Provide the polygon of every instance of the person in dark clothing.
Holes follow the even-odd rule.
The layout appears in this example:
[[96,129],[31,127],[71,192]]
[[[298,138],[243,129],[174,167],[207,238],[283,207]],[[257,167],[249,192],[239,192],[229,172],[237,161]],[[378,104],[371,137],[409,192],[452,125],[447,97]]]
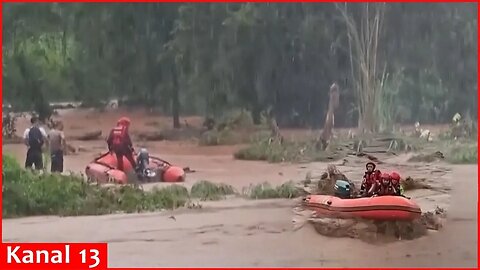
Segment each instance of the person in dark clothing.
[[117,126],[112,129],[107,140],[109,151],[115,153],[117,160],[117,166],[119,170],[124,170],[123,161],[123,157],[126,157],[130,163],[132,168],[136,168],[136,163],[133,155],[133,151],[134,151],[131,139],[128,133],[128,130],[130,125],[130,121],[127,117],[123,117],[117,122]]
[[47,136],[46,132],[43,128],[39,126],[39,122],[37,117],[32,116],[31,121],[32,126],[26,129],[24,133],[24,141],[28,148],[26,156],[25,168],[30,169],[34,166],[35,170],[43,170],[43,165],[42,148],[46,140]]

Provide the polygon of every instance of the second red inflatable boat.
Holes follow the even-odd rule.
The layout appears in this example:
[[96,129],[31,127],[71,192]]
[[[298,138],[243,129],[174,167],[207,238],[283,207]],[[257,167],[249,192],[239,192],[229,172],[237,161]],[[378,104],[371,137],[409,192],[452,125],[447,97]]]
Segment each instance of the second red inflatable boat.
[[[85,170],[86,175],[89,180],[100,183],[107,183],[128,184],[128,179],[127,175],[124,171],[131,171],[132,171],[132,167],[126,158],[123,158],[124,170],[117,169],[117,161],[116,156],[108,152],[107,152],[88,164]],[[185,171],[180,167],[174,166],[167,162],[159,158],[150,156],[149,163],[149,169],[156,173],[154,178],[149,182],[181,182],[185,180]]]

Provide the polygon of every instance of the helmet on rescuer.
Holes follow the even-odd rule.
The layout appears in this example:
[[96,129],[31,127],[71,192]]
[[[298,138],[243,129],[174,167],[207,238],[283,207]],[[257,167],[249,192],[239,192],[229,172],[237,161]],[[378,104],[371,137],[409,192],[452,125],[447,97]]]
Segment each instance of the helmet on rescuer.
[[390,183],[391,178],[390,174],[386,173],[382,173],[381,176],[381,180],[382,184],[386,185]]
[[117,122],[117,126],[122,126],[129,127],[130,125],[130,119],[126,117],[121,117]]
[[396,172],[392,172],[391,175],[392,180],[395,180],[400,181],[400,177],[401,178],[399,174]]

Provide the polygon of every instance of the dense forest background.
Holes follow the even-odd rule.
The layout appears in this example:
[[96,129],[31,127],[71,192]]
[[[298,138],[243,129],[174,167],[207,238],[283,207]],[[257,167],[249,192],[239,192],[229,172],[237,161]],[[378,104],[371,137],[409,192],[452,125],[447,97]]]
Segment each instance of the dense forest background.
[[51,101],[79,100],[90,106],[112,98],[120,98],[124,104],[145,106],[174,116],[177,121],[180,114],[198,114],[215,117],[233,109],[244,109],[251,112],[255,120],[259,120],[261,113],[270,109],[280,126],[320,127],[323,123],[328,106],[330,85],[336,81],[340,88],[340,102],[335,117],[335,126],[357,126],[361,121],[370,131],[384,128],[394,123],[429,123],[448,122],[456,112],[477,119],[477,7],[475,3],[394,3],[390,4],[298,3],[204,3],[200,4],[162,3],[68,3],[3,3],[3,99],[19,110],[39,110]]

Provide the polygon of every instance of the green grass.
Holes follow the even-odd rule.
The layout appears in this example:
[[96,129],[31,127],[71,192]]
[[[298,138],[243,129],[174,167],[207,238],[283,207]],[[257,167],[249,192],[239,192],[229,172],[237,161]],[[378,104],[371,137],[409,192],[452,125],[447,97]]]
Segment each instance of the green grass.
[[235,131],[228,128],[225,129],[220,131],[215,130],[207,131],[201,135],[199,142],[199,144],[204,146],[227,145],[233,145],[238,143],[242,143],[246,140],[240,136]]
[[130,213],[135,212],[151,211],[163,209],[171,209],[183,206],[190,198],[188,190],[184,186],[174,185],[159,189],[155,189],[151,192],[145,192],[138,187],[130,186],[115,187],[111,188],[88,184],[78,175],[41,174],[25,170],[10,156],[2,155],[2,166],[3,180],[2,184],[3,198],[3,205],[2,214],[3,218],[39,215],[58,215],[62,216],[89,215],[96,215],[120,212]]
[[51,156],[48,150],[46,150],[42,152],[42,156],[44,163],[43,161],[44,169],[45,171],[50,170],[51,164]]
[[203,180],[194,184],[191,189],[191,198],[197,198],[203,201],[212,201],[224,199],[228,195],[235,194],[235,190],[232,186],[224,184],[217,184],[207,181]]
[[251,185],[248,187],[243,189],[243,195],[251,199],[264,199],[287,198],[295,198],[303,195],[302,190],[295,186],[295,184],[291,181],[275,187],[267,182],[261,184]]
[[340,159],[345,156],[345,152],[339,151],[339,152],[331,150],[336,148],[335,143],[331,144],[326,151],[320,151],[316,149],[315,143],[313,140],[303,141],[285,141],[281,144],[278,142],[269,142],[268,138],[263,137],[258,139],[245,148],[241,149],[234,154],[234,158],[242,160],[257,160],[266,161],[274,163],[283,162],[298,162],[321,161],[332,161]]
[[474,144],[464,144],[452,146],[449,150],[445,156],[447,161],[450,163],[455,164],[477,164],[478,162],[478,148],[476,143]]
[[261,126],[257,126],[255,127],[250,127],[247,129],[233,129],[229,127],[225,127],[225,129],[219,131],[215,129],[213,130],[207,131],[202,134],[199,141],[199,145],[205,146],[228,145],[234,145],[238,144],[251,143],[263,138],[267,137],[270,132],[266,130],[263,130]]
[[[190,191],[183,186],[173,184],[163,188],[155,188],[147,193],[137,186],[130,185],[109,187],[89,184],[79,175],[65,175],[33,172],[22,168],[14,158],[3,154],[2,175],[3,205],[2,214],[3,218],[43,215],[76,216],[83,215],[98,215],[122,212],[129,213],[156,211],[164,209],[173,209],[185,206],[193,199],[199,199],[203,201],[209,201],[225,199],[227,195],[237,194],[231,185],[212,183],[204,180],[194,184]],[[302,195],[301,190],[296,187],[293,182],[288,182],[274,188],[269,184],[252,185],[243,191],[247,198],[254,199],[281,198],[293,198]]]
[[[478,142],[470,138],[462,138],[457,140],[448,139],[442,140],[438,140],[431,143],[425,144],[423,151],[424,153],[420,153],[414,156],[409,159],[410,162],[433,162],[438,160],[442,160],[443,158],[440,158],[439,153],[442,153],[444,158],[445,161],[452,164],[477,164],[478,160]],[[427,153],[424,152],[430,151]]]
[[261,129],[263,127],[254,125],[251,113],[245,110],[233,110],[225,114],[224,116],[217,119],[217,124],[214,129],[203,133],[198,143],[205,146],[224,145],[232,145],[242,143],[248,143],[251,139],[253,133],[255,134],[257,130]]
[[[23,169],[13,157],[7,155],[3,155],[2,171],[3,175],[3,203],[2,216],[5,218],[40,215],[76,216],[81,215],[98,215],[114,213],[131,213],[155,211],[166,209],[173,209],[186,206],[194,199],[205,201],[223,200],[229,195],[238,195],[232,186],[224,184],[218,184],[203,180],[194,184],[190,191],[183,186],[174,184],[163,188],[156,188],[147,192],[136,186],[130,185],[109,187],[87,183],[80,175],[42,174]],[[290,181],[278,186],[273,186],[268,183],[257,184],[244,188],[241,195],[249,199],[295,198],[304,195],[303,189],[296,186],[294,182]]]

